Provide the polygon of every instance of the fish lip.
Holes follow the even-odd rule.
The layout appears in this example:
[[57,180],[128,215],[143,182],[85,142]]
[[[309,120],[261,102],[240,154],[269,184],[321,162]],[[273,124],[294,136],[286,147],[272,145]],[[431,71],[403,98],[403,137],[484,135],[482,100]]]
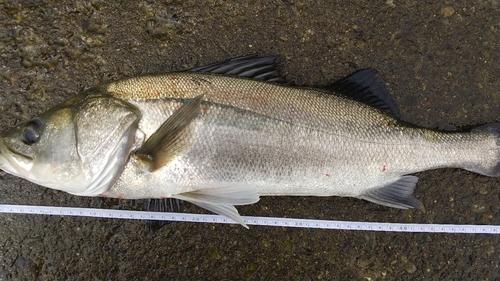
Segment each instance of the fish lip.
[[8,155],[4,152],[5,146],[4,142],[2,137],[0,137],[0,169],[3,171],[5,171],[4,167],[6,163],[9,163],[9,161],[6,156]]
[[4,143],[3,139],[0,139],[0,155],[1,157],[2,153],[6,155],[7,155],[7,153],[3,153],[2,147],[8,151],[13,154],[18,155],[27,159],[28,160],[32,161],[34,160],[33,157],[29,156],[18,151],[9,146]]
[[0,169],[5,172],[23,177],[28,178],[29,174],[29,171],[19,166],[10,154],[14,153],[15,154],[32,160],[33,158],[23,154],[17,152],[4,143],[4,139],[0,136]]

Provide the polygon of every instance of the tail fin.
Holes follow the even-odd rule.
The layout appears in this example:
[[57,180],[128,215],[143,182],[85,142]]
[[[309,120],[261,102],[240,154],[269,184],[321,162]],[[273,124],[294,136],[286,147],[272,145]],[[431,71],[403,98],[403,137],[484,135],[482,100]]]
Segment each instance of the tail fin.
[[471,164],[467,165],[463,168],[469,171],[492,177],[500,177],[500,123],[489,123],[470,130],[476,140],[477,145],[479,145],[478,150],[479,151],[478,156],[481,158],[479,163]]

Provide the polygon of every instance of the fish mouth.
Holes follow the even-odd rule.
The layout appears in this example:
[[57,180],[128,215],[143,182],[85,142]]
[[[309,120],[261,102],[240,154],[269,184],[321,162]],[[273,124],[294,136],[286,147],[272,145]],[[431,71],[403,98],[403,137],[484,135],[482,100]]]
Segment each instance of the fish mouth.
[[6,155],[4,151],[5,150],[5,146],[1,137],[0,140],[0,169],[3,170],[4,170],[3,167],[4,167],[6,162],[7,162]]
[[7,172],[8,172],[8,169],[5,168],[8,163],[9,165],[9,162],[6,157],[6,153],[4,152],[5,148],[5,146],[3,142],[2,138],[0,138],[0,170]]
[[0,138],[0,169],[7,173],[26,178],[29,176],[29,171],[26,169],[20,166],[14,157],[14,154],[24,158],[28,160],[33,160],[31,157],[15,151],[6,145],[3,139],[4,138]]

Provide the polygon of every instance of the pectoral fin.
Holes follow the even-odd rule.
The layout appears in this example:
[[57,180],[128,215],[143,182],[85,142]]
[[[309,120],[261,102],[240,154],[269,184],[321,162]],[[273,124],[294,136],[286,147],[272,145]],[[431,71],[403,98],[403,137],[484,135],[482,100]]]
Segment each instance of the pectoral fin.
[[188,126],[199,114],[201,110],[200,107],[203,94],[190,100],[179,108],[150,136],[144,144],[135,154],[142,161],[149,167],[149,170],[153,172],[167,163],[181,151],[185,144],[185,140],[189,133]]
[[173,197],[179,199],[187,201],[200,207],[221,215],[225,216],[231,219],[247,228],[249,227],[244,222],[234,205],[244,205],[256,203],[260,198],[254,189],[247,186],[239,185],[227,187],[189,192],[174,195]]

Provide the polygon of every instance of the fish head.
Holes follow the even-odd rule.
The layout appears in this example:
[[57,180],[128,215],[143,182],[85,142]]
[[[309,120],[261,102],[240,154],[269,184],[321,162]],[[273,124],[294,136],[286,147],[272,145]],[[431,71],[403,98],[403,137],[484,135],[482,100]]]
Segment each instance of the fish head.
[[134,140],[140,118],[140,111],[133,105],[105,95],[85,94],[69,100],[45,112],[39,116],[23,123],[1,134],[0,139],[0,168],[6,172],[43,186],[77,195],[94,196],[104,193],[118,176],[126,162]]

